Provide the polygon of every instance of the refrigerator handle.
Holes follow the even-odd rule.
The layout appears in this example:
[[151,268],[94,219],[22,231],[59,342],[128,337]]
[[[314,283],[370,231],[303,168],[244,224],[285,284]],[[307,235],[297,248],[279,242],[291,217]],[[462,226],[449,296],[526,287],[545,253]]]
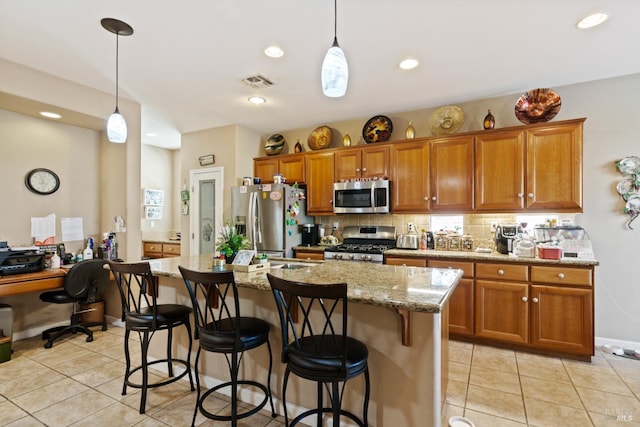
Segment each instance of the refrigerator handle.
[[262,215],[260,206],[260,202],[258,198],[258,193],[254,193],[255,195],[255,209],[256,217],[255,215],[256,220],[255,224],[256,224],[255,230],[254,241],[254,250],[257,254],[257,243],[262,243],[261,222],[261,215]]
[[254,225],[255,219],[254,210],[254,193],[249,193],[249,201],[248,205],[247,218],[246,235],[248,239],[252,242],[255,240],[253,238],[254,234]]

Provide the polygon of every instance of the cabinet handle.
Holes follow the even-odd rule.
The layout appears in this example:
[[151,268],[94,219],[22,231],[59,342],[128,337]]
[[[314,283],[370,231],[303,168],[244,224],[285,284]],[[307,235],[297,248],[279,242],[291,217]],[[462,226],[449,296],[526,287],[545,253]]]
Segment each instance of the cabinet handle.
[[563,273],[559,273],[558,276],[559,279],[563,279],[565,278],[565,274]]
[[154,250],[155,248],[155,246],[150,246],[150,248],[149,246],[150,250]]
[[432,196],[431,200],[434,201],[436,201],[436,196]]
[[356,168],[356,172],[360,172],[360,168]]
[[522,199],[524,196],[524,194],[522,193],[518,193],[517,196],[518,198]]
[[333,204],[333,200],[331,200],[330,199],[329,204]]
[[367,170],[366,166],[365,168],[362,169],[363,172],[366,172]]
[[533,299],[532,297],[532,301],[535,303],[538,303],[539,301],[539,299],[535,297]]
[[533,199],[534,195],[533,193],[528,193],[528,197],[529,199]]
[[529,299],[525,296],[521,298],[523,299],[522,300],[523,302],[527,302],[528,300]]
[[430,200],[429,196],[425,196],[424,199],[426,201]]
[[500,269],[496,272],[500,275],[504,275],[504,270]]

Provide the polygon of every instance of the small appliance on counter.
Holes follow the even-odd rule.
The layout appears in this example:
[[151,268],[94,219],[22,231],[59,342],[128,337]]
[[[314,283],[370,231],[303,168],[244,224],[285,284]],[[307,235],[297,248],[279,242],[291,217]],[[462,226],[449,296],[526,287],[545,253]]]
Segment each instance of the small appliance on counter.
[[513,253],[516,257],[529,258],[534,258],[536,254],[536,247],[534,242],[530,239],[528,235],[522,235],[514,241],[513,248]]
[[515,240],[519,234],[523,233],[523,229],[521,225],[516,223],[499,223],[496,228],[495,237],[496,251],[502,254],[507,254],[512,253],[514,248],[513,244]]
[[308,223],[302,225],[302,246],[314,246],[318,245],[320,241],[319,236],[319,228],[320,226],[316,224],[312,224]]
[[595,259],[591,242],[588,233],[582,227],[573,225],[567,226],[545,227],[539,227],[534,229],[534,236],[539,246],[546,247],[554,246],[560,249],[560,253],[554,253],[553,255],[561,259],[568,259],[591,260]]

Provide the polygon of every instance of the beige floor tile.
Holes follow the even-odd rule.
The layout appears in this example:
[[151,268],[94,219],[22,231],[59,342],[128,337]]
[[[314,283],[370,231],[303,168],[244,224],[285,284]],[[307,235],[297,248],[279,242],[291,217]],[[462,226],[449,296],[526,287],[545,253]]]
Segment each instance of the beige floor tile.
[[640,376],[623,376],[622,378],[631,391],[635,394],[636,398],[640,398]]
[[0,364],[0,384],[11,380],[18,377],[29,375],[33,372],[42,369],[43,365],[27,357],[17,355],[19,356],[14,356],[8,361]]
[[[450,341],[449,352],[449,358],[450,362],[455,362],[470,365],[471,363],[473,351],[473,346],[465,345],[458,345],[461,343],[457,343],[452,345]],[[466,344],[465,342],[461,344]]]
[[472,364],[474,366],[479,366],[491,369],[501,370],[507,372],[517,373],[518,372],[516,359],[514,350],[510,350],[481,346],[475,346],[473,351]]
[[546,358],[539,356],[535,358],[523,357],[518,356],[518,371],[521,376],[531,377],[548,380],[556,382],[564,382],[570,384],[571,381],[567,372],[561,360],[552,358]]
[[586,370],[594,372],[601,372],[611,373],[613,369],[606,358],[600,352],[596,352],[595,356],[591,357],[591,362],[587,362],[570,359],[562,359],[564,365],[568,372],[572,372],[582,370]]
[[5,425],[10,423],[24,418],[29,414],[17,406],[13,402],[5,401],[0,404],[0,425]]
[[633,376],[640,377],[640,360],[635,360],[616,356],[616,359],[608,359],[609,363],[616,372],[621,376]]
[[464,416],[464,407],[460,406],[453,405],[445,403],[442,410],[442,426],[448,426],[448,421],[450,417],[457,416]]
[[588,388],[576,387],[584,406],[587,411],[607,415],[623,413],[631,413],[635,417],[640,417],[640,402],[637,398],[610,393],[606,393],[601,391]]
[[547,426],[551,427],[555,426],[570,427],[586,427],[592,425],[589,416],[584,408],[577,408],[559,405],[546,401],[542,401],[525,397],[525,406],[529,425],[536,426]]
[[4,378],[9,378],[10,380],[0,383],[0,394],[10,398],[14,398],[21,395],[60,381],[66,378],[65,376],[51,369],[38,364],[28,375],[10,375]]
[[449,361],[449,379],[451,380],[467,382],[469,378],[470,369],[470,365],[463,363]]
[[[192,394],[194,399],[196,394],[195,391],[191,392],[188,384],[184,385],[180,382],[176,382],[171,384],[147,390],[146,409],[145,413],[149,415],[153,415],[162,409],[167,407],[173,402],[187,395]],[[134,408],[140,408],[141,393],[136,393],[132,395],[127,394],[127,395],[121,402]]]
[[464,406],[467,396],[467,382],[462,382],[450,380],[448,383],[445,402],[452,405],[460,406]]
[[136,427],[165,427],[169,426],[169,425],[157,420],[149,417],[143,421],[135,426]]
[[117,378],[123,378],[125,368],[125,364],[122,362],[107,358],[106,361],[94,369],[90,369],[75,375],[72,378],[77,381],[86,385],[94,388],[102,384]]
[[88,416],[91,417],[94,411],[99,411],[104,408],[114,404],[114,400],[94,390],[90,389],[58,403],[54,404],[32,414],[37,418],[48,426],[55,427],[67,426]]
[[[97,411],[90,416],[83,419],[73,424],[73,427],[115,427],[114,420],[117,420],[117,425],[122,427],[127,426],[132,426],[137,425],[141,422],[149,418],[147,415],[139,414],[138,410],[130,407],[121,403],[117,402]],[[174,425],[190,425],[190,420],[188,422],[184,422]]]
[[577,392],[572,384],[557,382],[535,378],[520,376],[523,393],[525,397],[581,409],[583,405]]
[[3,427],[42,427],[45,425],[32,416],[28,416],[26,417],[25,417],[15,421],[8,424],[3,424]]
[[65,375],[69,376],[73,376],[80,373],[88,371],[94,371],[100,368],[105,364],[112,360],[112,359],[101,355],[92,351],[83,354],[84,355],[75,358],[52,363],[48,362],[48,366]]
[[522,423],[511,420],[505,418],[487,414],[473,410],[467,409],[464,416],[475,424],[476,427],[481,427],[485,426],[490,427],[520,427],[528,425],[526,424]]
[[40,410],[88,390],[88,387],[71,379],[67,378],[59,382],[51,384],[36,390],[18,396],[13,400],[22,408],[32,414]]
[[521,394],[520,380],[517,373],[506,372],[494,369],[485,368],[480,366],[472,365],[469,380],[469,384],[472,384],[493,389],[515,394]]
[[524,407],[522,396],[488,388],[474,385],[469,385],[467,394],[466,409],[469,409],[480,412],[509,419],[518,422],[526,422]]
[[569,370],[569,376],[575,386],[585,387],[628,396],[633,396],[633,394],[622,379],[612,369],[611,372],[600,370],[589,371],[582,368],[574,371]]
[[638,421],[638,417],[620,410],[619,413],[602,414],[591,412],[590,411],[589,415],[595,427],[636,427],[640,426],[640,421]]

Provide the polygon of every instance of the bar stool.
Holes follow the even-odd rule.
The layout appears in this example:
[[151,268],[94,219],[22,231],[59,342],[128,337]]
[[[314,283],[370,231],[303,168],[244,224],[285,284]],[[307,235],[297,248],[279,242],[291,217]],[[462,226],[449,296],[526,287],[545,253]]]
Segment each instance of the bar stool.
[[[195,364],[196,381],[198,394],[192,423],[194,427],[198,410],[207,418],[219,421],[230,421],[232,426],[237,426],[238,420],[248,417],[258,412],[270,401],[272,417],[276,417],[272,396],[270,382],[272,367],[272,354],[269,338],[270,324],[262,319],[241,316],[237,285],[232,271],[208,272],[194,271],[178,266],[192,300],[196,328],[195,337],[199,342]],[[198,364],[202,350],[224,354],[229,368],[231,379],[208,390],[201,397],[198,370]],[[266,386],[255,381],[238,379],[239,367],[244,352],[261,346],[266,343],[269,355],[269,366]],[[225,387],[231,387],[231,415],[220,415],[211,413],[204,408],[204,402],[210,394]],[[238,385],[254,387],[264,392],[264,399],[256,406],[250,408],[243,412],[238,412]]]
[[[119,263],[108,261],[109,265],[114,275],[120,294],[122,305],[122,318],[126,327],[124,339],[126,366],[122,395],[126,395],[127,386],[141,389],[140,414],[145,413],[147,390],[172,383],[188,375],[192,391],[195,390],[191,372],[190,357],[192,346],[192,341],[190,320],[191,308],[187,306],[178,304],[157,304],[157,287],[148,262],[132,263]],[[171,352],[172,346],[173,328],[183,325],[187,328],[189,346],[186,360],[174,359]],[[168,334],[166,359],[157,360],[149,362],[147,358],[149,344],[155,332],[165,330]],[[141,350],[141,365],[132,369],[129,348],[129,338],[132,331],[137,332],[140,338]],[[149,385],[148,376],[148,370],[149,366],[160,363],[167,363],[169,378]],[[136,371],[142,371],[142,383],[134,383],[130,378]],[[181,374],[174,376],[174,364],[182,365],[185,369]]]
[[[317,417],[317,427],[323,426],[322,417],[324,413],[332,413],[333,427],[340,427],[340,416],[347,417],[360,426],[368,426],[367,414],[370,392],[370,381],[368,367],[368,350],[365,344],[353,338],[347,336],[347,283],[325,284],[310,284],[286,280],[268,273],[267,275],[276,301],[282,330],[282,362],[287,364],[283,384],[283,398],[286,426],[293,426],[314,413]],[[299,415],[289,424],[286,403],[286,391],[290,373],[317,383],[317,407],[306,411]],[[341,405],[346,381],[364,373],[365,390],[362,421],[352,412],[342,409]],[[331,407],[323,407],[323,384],[331,400]],[[298,306],[303,316],[298,325],[294,321],[293,310],[298,310]]]

